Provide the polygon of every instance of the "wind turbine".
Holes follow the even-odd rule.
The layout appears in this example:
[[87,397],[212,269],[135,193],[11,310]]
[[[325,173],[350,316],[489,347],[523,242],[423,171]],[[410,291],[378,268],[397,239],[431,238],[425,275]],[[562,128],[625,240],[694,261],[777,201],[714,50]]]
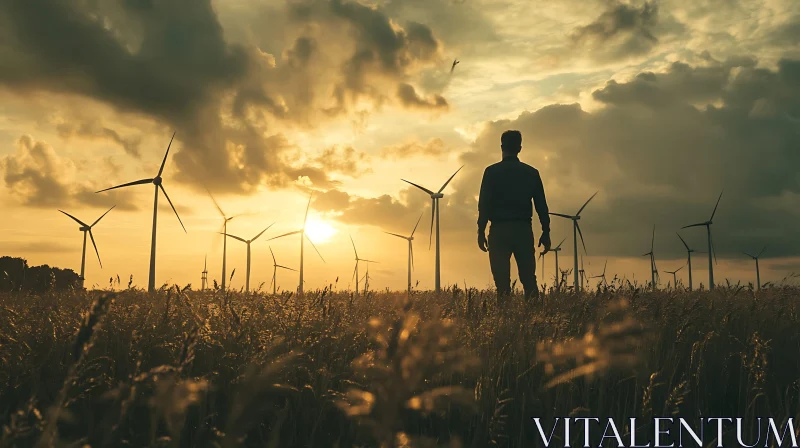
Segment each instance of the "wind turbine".
[[676,234],[680,239],[685,247],[687,251],[688,278],[688,283],[689,291],[692,291],[693,287],[692,272],[692,261],[691,254],[696,250],[691,249],[685,241],[681,236],[681,235],[676,232]]
[[[712,235],[710,228],[713,223],[713,219],[722,196],[724,189],[720,195],[716,204],[708,221],[684,226],[683,229],[693,227],[705,226],[707,230],[709,262],[709,289],[714,290],[713,266],[716,261],[716,255],[714,251]],[[713,263],[711,262],[713,257]]]
[[760,290],[761,285],[760,278],[759,259],[767,247],[767,245],[765,245],[760,252],[756,255],[755,256],[750,254],[746,252],[741,252],[754,260],[755,260],[756,267],[757,285],[757,290]]
[[155,178],[143,179],[112,187],[95,192],[97,193],[130,186],[148,184],[152,183],[154,186],[154,207],[151,246],[150,267],[149,273],[148,290],[151,293],[155,291],[156,238],[159,189],[161,190],[169,203],[185,232],[187,232],[176,210],[163,186],[163,180],[161,176],[163,172],[167,158],[175,133],[174,133],[171,139],[159,170]]
[[576,292],[580,290],[579,280],[578,253],[577,239],[579,234],[580,236],[584,251],[586,253],[585,243],[578,222],[581,219],[580,214],[588,204],[599,192],[596,192],[587,200],[574,216],[570,215],[550,212],[549,214],[572,220],[573,224],[574,250],[573,254],[574,258],[574,267],[573,271],[574,277],[574,291]]
[[267,230],[271,227],[274,223],[265,228],[254,237],[252,239],[246,240],[240,237],[231,234],[227,234],[223,233],[224,236],[229,237],[242,242],[247,245],[247,253],[246,276],[246,283],[245,292],[249,294],[249,287],[251,268],[251,243],[257,239]]
[[[229,221],[241,215],[230,216],[230,217],[225,214],[211,193],[207,188],[206,190],[223,219],[223,224],[221,228],[219,233],[223,234],[223,235],[227,234],[227,225]],[[224,291],[226,288],[226,283],[227,279],[226,270],[227,238],[223,238],[223,248],[222,271],[221,289]]]
[[[555,248],[549,250],[550,252],[554,252],[555,256],[555,288],[558,289],[560,285],[558,274],[559,272],[558,254],[561,250],[561,246],[566,239],[565,237]],[[542,252],[539,257],[542,259],[542,279],[544,279],[544,257],[547,252]]]
[[389,232],[383,232],[400,238],[408,241],[408,291],[409,297],[411,293],[412,281],[411,272],[412,272],[414,260],[413,259],[413,246],[414,234],[423,215],[421,214],[411,233],[408,237],[401,235]]
[[369,282],[369,263],[378,263],[374,261],[365,260],[361,260],[367,262],[367,267],[365,275],[363,278],[364,282],[364,295],[368,294]]
[[352,236],[350,236],[351,242],[354,250],[356,263],[353,277],[355,278],[355,287],[356,297],[358,294],[358,286],[359,282],[358,269],[358,265],[361,260],[368,263],[373,261],[365,259],[359,258]]
[[651,242],[651,247],[650,252],[643,254],[643,256],[650,256],[651,272],[651,281],[652,289],[655,290],[657,284],[656,282],[659,276],[654,256],[654,244],[655,226],[654,224]]
[[677,279],[676,274],[685,266],[681,266],[681,267],[674,271],[669,271],[665,270],[664,272],[668,273],[673,275],[673,285],[674,289],[677,289]]
[[593,278],[600,278],[605,286],[606,284],[607,286],[606,275],[607,261],[606,259],[604,266],[604,270],[603,268],[602,274],[596,276],[590,277]]
[[273,251],[270,246],[270,252],[272,256],[273,262],[273,274],[271,283],[273,286],[273,295],[276,295],[277,289],[277,269],[279,268],[297,272],[297,270],[284,266],[277,264]]
[[311,202],[312,195],[310,195],[304,218],[303,225],[301,229],[271,238],[268,241],[296,234],[300,234],[300,255],[299,278],[298,295],[302,296],[304,287],[304,241],[307,239],[324,263],[325,261],[311,239],[306,235],[305,230],[307,220]]
[[207,279],[207,272],[208,274],[207,267],[207,254],[204,259],[204,269],[201,273],[201,291],[203,291],[206,289],[208,280]]
[[[435,261],[435,290],[437,293],[441,291],[440,284],[440,229],[439,210],[438,203],[440,199],[444,197],[442,192],[454,177],[463,167],[462,166],[448,179],[436,193],[428,189],[404,179],[400,179],[410,184],[429,194],[432,200],[431,239],[433,236],[434,219],[436,223],[436,228],[435,232],[436,236]],[[429,249],[431,243],[429,241]]]
[[85,279],[84,275],[85,267],[86,247],[87,241],[86,237],[88,233],[97,255],[99,263],[102,269],[102,263],[100,260],[99,252],[92,234],[92,228],[108,213],[116,206],[113,206],[90,225],[88,225],[81,221],[79,219],[68,213],[59,209],[60,212],[66,215],[82,226],[78,229],[83,232],[83,244],[80,274],[80,285],[83,289]]

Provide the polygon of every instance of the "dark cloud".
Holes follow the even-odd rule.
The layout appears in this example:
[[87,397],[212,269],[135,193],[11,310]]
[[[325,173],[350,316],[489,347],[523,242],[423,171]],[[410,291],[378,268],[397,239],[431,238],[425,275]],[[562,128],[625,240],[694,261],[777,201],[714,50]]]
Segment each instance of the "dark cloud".
[[626,4],[613,0],[608,3],[607,9],[590,24],[577,27],[571,32],[570,37],[574,44],[587,50],[588,55],[594,59],[603,61],[624,59],[649,53],[659,42],[659,34],[675,34],[684,30],[684,26],[670,16],[664,17],[660,12],[658,3],[654,1],[646,1],[639,7],[632,4]]
[[409,158],[417,156],[440,157],[445,155],[450,151],[441,138],[433,138],[425,142],[419,142],[415,141],[388,147],[382,149],[381,154],[384,158],[400,159]]
[[[681,245],[674,232],[682,226],[708,219],[721,189],[726,189],[714,225],[714,238],[720,256],[731,256],[744,249],[770,243],[776,257],[800,253],[800,239],[794,231],[800,204],[800,160],[797,109],[800,104],[800,78],[795,71],[798,61],[783,60],[775,71],[758,67],[752,59],[742,58],[692,67],[678,62],[662,73],[643,73],[626,82],[611,82],[592,94],[606,106],[588,113],[578,105],[551,105],[532,112],[525,112],[515,119],[490,122],[469,152],[462,157],[468,168],[454,182],[457,191],[454,203],[472,212],[483,167],[499,159],[498,142],[503,130],[518,129],[524,134],[521,158],[541,170],[552,212],[574,213],[595,190],[601,191],[581,220],[590,254],[628,256],[648,250],[652,223],[656,225],[656,245],[660,256],[681,257]],[[701,228],[680,231],[690,243],[702,247],[706,242]],[[554,219],[553,228],[555,238],[572,234],[567,223]]]
[[429,100],[418,95],[414,87],[409,84],[403,83],[398,86],[397,95],[402,105],[410,108],[425,109],[442,109],[446,110],[449,106],[445,98],[440,95],[434,95]]
[[337,172],[352,177],[358,177],[366,173],[371,172],[371,169],[365,165],[369,162],[369,156],[362,152],[356,150],[350,146],[333,146],[326,149],[318,156],[313,159],[314,164],[327,173]]
[[0,159],[0,167],[3,172],[5,185],[12,195],[24,205],[39,208],[66,207],[72,205],[81,205],[102,208],[106,208],[116,204],[119,210],[136,210],[131,192],[115,191],[108,195],[98,195],[94,193],[97,185],[89,180],[79,179],[77,169],[71,161],[57,154],[53,148],[45,142],[36,140],[28,135],[23,135],[17,141],[17,152],[6,156]]
[[[276,17],[303,33],[269,54],[257,47],[227,42],[210,0],[86,2],[62,2],[54,0],[12,0],[0,6],[0,85],[14,92],[48,91],[82,95],[111,105],[120,111],[142,115],[164,125],[164,136],[177,129],[175,160],[178,180],[200,187],[204,184],[218,191],[251,192],[264,185],[274,188],[289,186],[302,175],[321,189],[335,185],[322,170],[292,163],[293,144],[273,128],[277,122],[287,121],[308,127],[327,117],[350,112],[352,103],[366,99],[378,107],[411,73],[436,59],[441,45],[428,26],[410,21],[403,28],[393,23],[385,13],[359,3],[336,0],[290,2]],[[104,126],[64,127],[63,134],[102,135],[134,150],[136,146]]]
[[139,159],[141,157],[139,149],[141,141],[141,137],[123,137],[115,130],[102,124],[98,121],[93,120],[76,123],[65,122],[60,123],[56,126],[59,136],[65,139],[69,139],[76,136],[81,138],[92,139],[102,139],[109,140],[119,145],[128,154]]

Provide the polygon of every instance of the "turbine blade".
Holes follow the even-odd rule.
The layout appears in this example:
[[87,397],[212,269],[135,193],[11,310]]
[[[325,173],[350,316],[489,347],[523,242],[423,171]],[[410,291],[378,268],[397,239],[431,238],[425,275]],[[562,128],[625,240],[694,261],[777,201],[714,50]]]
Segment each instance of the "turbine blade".
[[185,226],[184,226],[180,217],[179,216],[177,211],[174,206],[165,189],[163,186],[163,184],[159,184],[159,187],[165,196],[170,205],[179,221],[184,231],[186,232]]
[[755,259],[756,257],[746,252],[742,251],[741,253],[742,253],[747,256],[751,258]]
[[561,246],[563,243],[564,241],[565,243],[566,238],[565,238],[556,246],[555,250],[560,250]]
[[418,219],[417,223],[416,223],[414,228],[410,236],[411,237],[413,237],[414,234],[422,217],[424,214],[424,212],[423,212]]
[[462,165],[443,185],[439,190],[437,193],[441,193],[455,176],[464,166]]
[[303,231],[301,230],[296,230],[298,231],[293,231],[285,234],[274,237],[269,239],[268,241],[273,240],[287,236],[288,236],[300,233]]
[[410,238],[401,235],[389,232],[384,232],[384,233],[401,238],[407,240]]
[[292,268],[287,267],[280,265],[276,265],[275,267],[284,269],[297,272],[297,270]]
[[356,260],[356,263],[354,269],[353,274],[351,277],[351,282],[356,279],[357,270],[358,266],[358,261],[360,260]]
[[358,256],[356,248],[353,240],[351,235],[350,234],[351,243],[354,250],[354,253],[357,260],[358,258]]
[[172,137],[169,143],[163,160],[159,170],[157,176],[161,176],[162,172],[163,172],[170,148],[173,141],[174,140],[175,132],[174,132]]
[[378,263],[379,265],[379,262],[371,260],[363,259],[359,260],[362,261],[370,263]]
[[95,221],[93,223],[90,227],[92,227],[97,224],[100,220],[114,208],[115,208],[116,205],[114,205],[107,211],[102,215]]
[[582,244],[584,249],[584,253],[588,255],[588,253],[586,249],[584,238],[582,234],[581,228],[580,227],[576,220],[575,222],[575,225],[577,229]]
[[717,208],[721,199],[722,195],[724,192],[724,190],[723,190],[720,195],[710,218],[709,221],[713,221],[713,219],[717,210]]
[[424,191],[430,195],[434,195],[435,193],[428,189],[416,184],[411,182],[404,179],[401,179],[401,180],[410,184]]
[[710,231],[709,233],[710,245],[711,251],[713,255],[715,264],[717,264],[717,260],[715,247],[713,243],[713,235]]
[[310,194],[309,196],[309,200],[307,206],[307,207],[304,218],[303,225],[303,229],[305,229],[305,225],[306,225],[308,215],[313,194]]
[[698,223],[689,225],[682,227],[682,229],[686,229],[687,228],[703,226],[707,225],[708,224],[704,222],[702,223]]
[[654,240],[655,230],[655,226],[654,224],[653,229],[651,243],[651,252],[655,251],[654,250]]
[[93,236],[93,234],[90,227],[90,229],[88,230],[91,241],[96,253],[98,260],[99,263],[102,269],[102,263],[100,259],[99,252],[94,239]]
[[255,241],[257,239],[267,230],[275,224],[276,223],[272,223],[263,230],[252,239],[251,242]]
[[237,236],[235,236],[231,234],[221,233],[222,234],[229,237],[233,238],[242,242],[246,243],[246,240]]
[[673,273],[676,273],[683,269],[685,266],[682,266]]
[[217,209],[222,217],[227,220],[227,218],[225,214],[213,196],[208,188],[206,188],[206,190],[209,196]]
[[130,186],[148,184],[148,183],[152,183],[153,179],[149,179],[143,179],[119,185],[101,190],[95,192],[98,193],[103,192],[111,190]]
[[273,261],[273,264],[276,265],[277,263],[275,258],[274,253],[271,248],[271,245],[269,248]]
[[432,199],[432,204],[431,208],[432,212],[431,217],[431,222],[429,240],[429,251],[432,246],[432,237],[433,235],[434,217],[435,219],[437,201],[436,199]]
[[691,250],[688,245],[685,241],[681,236],[681,235],[676,232],[676,234],[680,239],[685,247],[686,247],[687,251]]
[[413,245],[413,241],[410,245],[410,249],[411,259],[412,270],[414,270],[414,258]]
[[765,245],[762,249],[758,254],[756,257],[757,258],[761,256],[764,252],[768,246],[769,245]]
[[563,214],[551,212],[548,213],[551,215],[557,216],[569,219],[573,219],[574,217],[570,215]]
[[325,261],[311,239],[306,235],[304,233],[304,235],[309,242],[312,246],[318,255],[322,260],[322,261],[326,263]]
[[75,221],[83,226],[87,227],[91,227],[89,226],[78,219],[72,215],[64,211],[59,209],[60,212],[66,215]]
[[576,216],[580,216],[580,214],[583,210],[588,204],[599,192],[599,191],[593,194],[579,210],[576,214]]

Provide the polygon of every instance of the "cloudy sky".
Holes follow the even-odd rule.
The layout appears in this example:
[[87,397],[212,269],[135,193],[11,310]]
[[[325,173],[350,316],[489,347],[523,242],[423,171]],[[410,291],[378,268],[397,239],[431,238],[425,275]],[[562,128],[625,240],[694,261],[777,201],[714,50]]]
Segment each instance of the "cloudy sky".
[[[739,251],[758,252],[767,243],[761,279],[775,282],[800,268],[800,3],[793,0],[560,0],[10,0],[0,3],[0,172],[2,176],[0,254],[25,257],[31,263],[79,269],[82,240],[76,224],[56,210],[61,209],[91,223],[113,204],[117,206],[94,230],[104,267],[87,254],[87,283],[103,285],[116,274],[146,287],[153,197],[152,187],[139,186],[96,194],[96,190],[155,175],[173,131],[177,133],[164,172],[165,186],[186,227],[186,234],[161,195],[159,211],[157,282],[198,283],[206,254],[211,280],[221,278],[221,218],[205,190],[212,191],[226,214],[243,214],[229,223],[229,232],[247,239],[275,223],[253,246],[252,285],[271,280],[270,245],[282,265],[298,267],[298,238],[266,239],[299,228],[309,193],[314,192],[308,230],[326,262],[308,250],[306,260],[308,286],[317,287],[339,278],[339,288],[349,286],[353,267],[351,234],[362,257],[379,261],[370,270],[374,288],[405,286],[405,242],[382,232],[409,233],[418,219],[415,278],[423,289],[433,287],[433,252],[428,251],[430,200],[401,177],[435,190],[460,166],[464,166],[445,192],[442,207],[442,282],[484,287],[491,283],[487,257],[476,245],[477,192],[484,167],[500,159],[499,136],[506,128],[523,131],[522,160],[540,169],[551,211],[573,214],[594,191],[600,192],[583,214],[587,272],[598,274],[608,259],[608,273],[644,280],[652,226],[656,226],[655,246],[659,269],[676,269],[685,262],[685,252],[675,233],[681,226],[708,219],[719,193],[725,189],[713,227],[719,261],[715,277],[754,282],[753,265]],[[235,268],[234,288],[244,284],[245,244],[230,241],[227,272]],[[570,223],[553,220],[552,239],[572,248]],[[700,251],[706,243],[703,229],[686,229],[681,235]],[[282,272],[278,285],[293,290],[297,275]],[[695,265],[696,280],[708,279],[701,254]],[[552,259],[548,256],[545,282],[552,283]],[[565,250],[561,266],[572,263]]]

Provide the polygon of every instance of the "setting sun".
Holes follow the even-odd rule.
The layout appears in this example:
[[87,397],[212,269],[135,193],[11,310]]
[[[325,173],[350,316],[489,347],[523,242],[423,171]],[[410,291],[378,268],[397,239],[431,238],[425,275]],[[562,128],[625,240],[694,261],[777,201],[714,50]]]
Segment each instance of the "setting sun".
[[313,217],[309,217],[305,229],[307,236],[315,243],[324,243],[329,241],[333,235],[337,233],[336,229],[326,221],[320,220]]

